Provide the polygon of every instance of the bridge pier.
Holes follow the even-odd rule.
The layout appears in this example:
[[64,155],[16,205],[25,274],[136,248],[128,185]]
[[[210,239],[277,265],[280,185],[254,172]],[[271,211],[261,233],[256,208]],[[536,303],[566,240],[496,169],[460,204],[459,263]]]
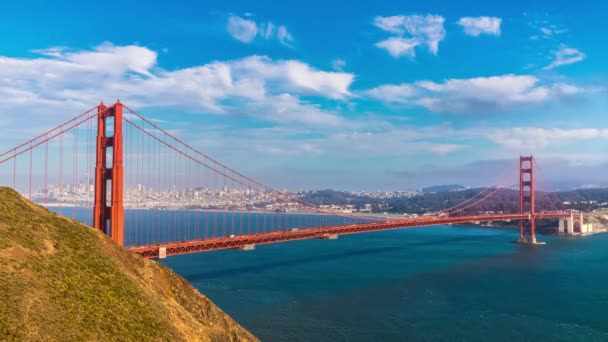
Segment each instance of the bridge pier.
[[559,219],[558,235],[575,235],[591,233],[593,232],[593,228],[592,224],[585,224],[583,214],[582,212],[575,213],[571,210],[569,218],[565,218]]
[[535,220],[533,217],[530,221],[530,237],[529,242],[532,244],[537,244],[535,233]]
[[[522,244],[543,245],[547,243],[543,242],[538,242],[536,238],[535,231],[535,218],[531,218],[527,220],[522,220],[520,222],[520,234],[519,238],[517,242]],[[530,228],[529,231],[529,237],[526,237],[526,231],[525,227],[526,225],[526,221],[528,222]]]

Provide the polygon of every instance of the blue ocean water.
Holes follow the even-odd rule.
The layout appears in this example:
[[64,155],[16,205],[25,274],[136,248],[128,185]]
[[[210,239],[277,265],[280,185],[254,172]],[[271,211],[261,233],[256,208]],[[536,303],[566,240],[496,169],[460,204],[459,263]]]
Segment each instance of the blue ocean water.
[[[608,233],[576,238],[552,236],[538,236],[547,246],[530,246],[511,243],[518,236],[515,230],[456,226],[437,226],[342,236],[337,240],[311,240],[259,246],[253,251],[230,250],[169,257],[161,261],[187,279],[221,308],[263,341],[579,341],[608,341]],[[85,222],[91,210],[63,208],[63,214],[72,214]],[[127,211],[127,223],[135,221],[135,215],[152,218],[143,211]],[[185,211],[183,222],[191,222],[190,216],[211,219],[211,214],[200,215]],[[135,241],[138,234],[129,229],[126,236]]]
[[[301,228],[340,225],[369,222],[359,218],[314,214],[296,213],[254,212],[224,211],[161,210],[144,209],[140,210],[126,209],[124,220],[124,243],[128,246],[145,245],[170,242],[190,241],[215,237],[227,237],[231,235],[243,235],[262,232],[283,231],[293,228]],[[93,209],[82,207],[49,207],[49,209],[62,215],[74,218],[88,225],[93,225]]]
[[542,236],[546,246],[529,246],[512,243],[516,236],[516,231],[490,228],[440,226],[428,228],[389,231],[346,236],[334,241],[312,240],[257,247],[255,251],[223,251],[171,257],[161,261],[183,276],[224,310],[263,341],[602,341],[608,341],[608,235],[603,234],[579,238]]

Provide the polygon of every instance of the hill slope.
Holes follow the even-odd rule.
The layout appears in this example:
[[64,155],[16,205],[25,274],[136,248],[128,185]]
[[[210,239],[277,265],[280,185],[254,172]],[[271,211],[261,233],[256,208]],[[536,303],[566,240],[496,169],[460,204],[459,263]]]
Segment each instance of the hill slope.
[[585,214],[585,222],[593,224],[593,230],[597,232],[604,231],[608,231],[608,211],[597,211],[591,213]]
[[107,341],[114,340],[147,341],[251,341],[257,340],[181,277],[162,265],[142,258],[116,245],[100,232],[72,220],[57,215],[26,200],[10,188],[0,188],[0,304],[0,340],[82,341],[86,340]]

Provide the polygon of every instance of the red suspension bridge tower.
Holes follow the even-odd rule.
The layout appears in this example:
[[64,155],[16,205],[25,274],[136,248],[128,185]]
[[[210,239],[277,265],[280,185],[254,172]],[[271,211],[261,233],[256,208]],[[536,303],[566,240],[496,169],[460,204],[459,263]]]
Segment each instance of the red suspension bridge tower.
[[[94,223],[94,227],[109,235],[112,240],[123,247],[124,243],[124,215],[123,192],[124,185],[123,154],[123,105],[118,101],[113,106],[107,107],[101,103],[98,107],[97,119],[98,123],[96,157],[95,178]],[[112,135],[108,135],[108,121],[111,121]]]
[[530,236],[528,240],[526,240],[525,231],[526,220],[520,220],[520,232],[519,243],[527,242],[536,244],[535,227],[535,192],[534,169],[534,160],[533,156],[520,156],[520,210],[522,214],[527,212],[530,231]]

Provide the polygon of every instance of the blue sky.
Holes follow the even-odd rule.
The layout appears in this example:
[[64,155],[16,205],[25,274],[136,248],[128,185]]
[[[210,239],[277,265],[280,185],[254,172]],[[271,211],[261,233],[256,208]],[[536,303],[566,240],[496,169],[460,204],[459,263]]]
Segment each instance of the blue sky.
[[2,151],[104,99],[107,103],[119,98],[210,155],[273,186],[289,188],[330,188],[359,190],[400,189],[454,182],[475,186],[486,183],[506,160],[534,152],[557,186],[604,185],[607,168],[608,48],[603,42],[608,31],[603,20],[608,4],[600,1],[457,1],[377,1],[365,4],[324,1],[183,1],[161,2],[107,1],[97,4],[68,1],[36,1],[3,3],[0,13],[0,128],[5,132],[0,139]]

